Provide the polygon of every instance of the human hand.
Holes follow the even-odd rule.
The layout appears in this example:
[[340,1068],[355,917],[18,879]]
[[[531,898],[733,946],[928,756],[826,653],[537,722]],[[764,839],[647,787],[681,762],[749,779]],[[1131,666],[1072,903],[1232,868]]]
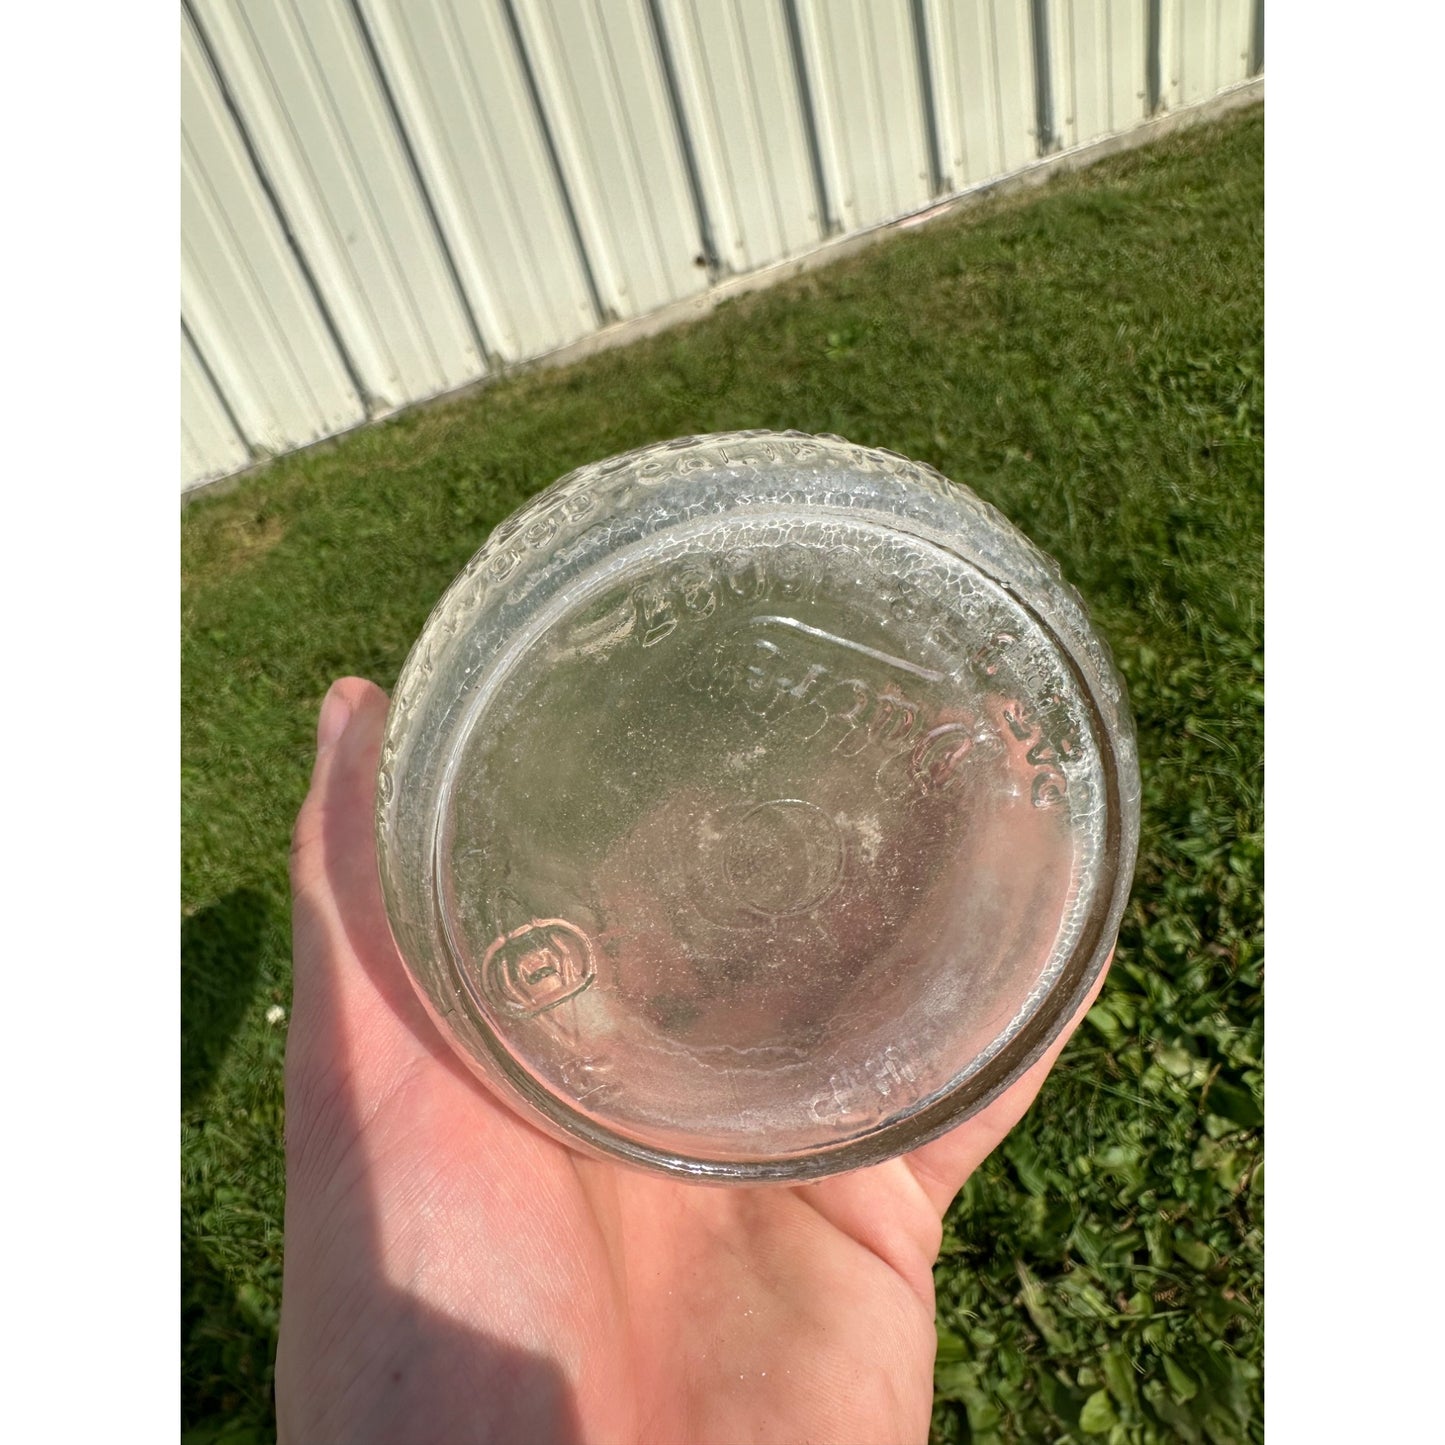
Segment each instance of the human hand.
[[924,1441],[929,1430],[935,1338],[932,1270],[944,1212],[958,1189],[1028,1108],[1073,1027],[999,1100],[950,1133],[901,1159],[806,1185],[720,1188],[694,1185],[582,1157],[533,1128],[484,1090],[453,1055],[416,998],[390,937],[377,874],[371,814],[387,697],[371,683],[349,678],[334,685],[322,709],[316,769],[293,838],[294,998],[287,1049],[285,1268],[276,1384],[280,1441],[535,1445],[602,1445]]

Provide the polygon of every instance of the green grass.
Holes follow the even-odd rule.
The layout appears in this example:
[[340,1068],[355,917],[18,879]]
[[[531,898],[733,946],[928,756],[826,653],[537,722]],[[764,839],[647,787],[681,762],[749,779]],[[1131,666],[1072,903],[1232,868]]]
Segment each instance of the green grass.
[[1111,982],[1025,1123],[975,1177],[950,1215],[937,1275],[940,1337],[934,1434],[941,1441],[1241,1441],[1262,1439],[1262,634],[1263,112],[1256,109],[884,243],[848,261],[726,306],[699,324],[557,371],[537,371],[274,464],[229,494],[189,505],[183,520],[183,1422],[196,1441],[262,1439],[273,1429],[270,1386],[281,1276],[283,1026],[265,1019],[290,994],[286,843],[308,777],[317,705],[334,675],[360,672],[389,686],[433,602],[496,523],[538,488],[576,465],[662,437],[742,427],[828,431],[927,461],[978,490],[1056,557],[1089,602],[1129,682],[1139,727],[1145,798],[1141,860]]

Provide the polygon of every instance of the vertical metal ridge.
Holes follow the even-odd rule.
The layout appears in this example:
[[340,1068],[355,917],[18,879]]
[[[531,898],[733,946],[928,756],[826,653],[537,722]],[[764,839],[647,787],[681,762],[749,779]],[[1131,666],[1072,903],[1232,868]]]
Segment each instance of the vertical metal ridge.
[[259,460],[265,454],[250,437],[242,426],[203,349],[182,314],[180,325],[184,340],[189,344],[203,375],[241,446],[252,460]]
[[989,70],[992,80],[992,92],[990,96],[996,142],[988,159],[988,166],[992,169],[996,159],[1000,170],[1006,169],[1006,120],[1004,106],[1003,65],[1000,50],[998,17],[991,3],[987,13],[988,51]]
[[211,72],[246,156],[298,269],[341,365],[368,420],[377,414],[376,403],[344,341],[337,323],[325,299],[316,277],[260,156],[258,149],[243,120],[239,107],[207,32],[191,0],[182,0],[182,8],[194,28],[200,49]]
[[579,263],[598,326],[602,327],[618,319],[610,307],[604,304],[584,235],[566,179],[552,126],[546,112],[537,78],[514,7],[514,0],[500,0],[500,5],[550,164],[557,191],[576,250]]
[[1147,113],[1152,116],[1160,110],[1163,101],[1162,84],[1162,31],[1161,0],[1146,0],[1146,71],[1145,80]]
[[[860,85],[861,98],[869,121],[868,131],[881,142],[885,153],[893,150],[887,94],[880,64],[880,45],[874,22],[874,11],[865,5],[851,10],[852,32],[862,53],[865,72],[872,83]],[[814,27],[820,61],[831,71],[832,89],[836,95],[842,88],[837,84],[844,62],[838,51],[847,54],[847,47],[838,45],[839,21],[831,25]],[[844,145],[849,153],[849,188],[857,216],[861,211],[857,167],[851,164],[854,146],[848,135],[846,110],[838,115],[838,129],[845,138]],[[902,209],[897,198],[898,175],[895,168],[890,165],[884,167],[887,190],[886,212],[896,212]]]
[[843,226],[834,209],[826,180],[811,83],[808,72],[796,0],[784,0],[782,5],[806,138],[812,175],[816,193],[821,234],[825,237],[842,232]]
[[[1107,133],[1115,133],[1127,123],[1123,118],[1125,113],[1116,103],[1121,73],[1115,54],[1116,44],[1114,7],[1112,3],[1104,7],[1102,25],[1104,50],[1102,79],[1105,101],[1103,108],[1104,121]],[[1071,66],[1076,76],[1082,63],[1079,58],[1081,53],[1080,39],[1075,17],[1071,10],[1070,25]],[[1077,79],[1071,101],[1077,126],[1079,104]],[[1142,93],[1141,77],[1130,77],[1136,82],[1129,89],[1136,94]],[[1082,132],[1076,128],[1075,141],[1083,141]],[[1094,43],[1097,47],[1099,26],[1094,29]]]
[[710,282],[717,280],[723,272],[723,263],[702,183],[693,139],[688,128],[669,39],[658,0],[646,0],[645,6],[689,192],[694,210],[702,254]]
[[1055,132],[1049,36],[1048,0],[1030,0],[1030,28],[1032,44],[1037,142],[1038,155],[1045,156],[1060,147]]
[[930,42],[924,0],[910,0],[910,11],[923,112],[924,129],[927,147],[931,195],[937,196],[952,188],[952,178],[945,171],[939,114],[933,82]]
[[1252,8],[1248,66],[1248,74],[1252,77],[1260,74],[1264,67],[1264,0],[1253,0]]
[[381,96],[455,294],[458,305],[483,366],[493,370],[499,363],[499,356],[489,345],[471,305],[453,251],[442,224],[395,95],[382,63],[371,29],[357,0],[348,0],[348,7],[366,53]]

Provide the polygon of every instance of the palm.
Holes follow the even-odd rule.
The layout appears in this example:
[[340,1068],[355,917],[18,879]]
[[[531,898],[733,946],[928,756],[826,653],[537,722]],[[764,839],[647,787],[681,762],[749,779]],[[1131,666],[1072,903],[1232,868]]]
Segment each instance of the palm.
[[278,1409],[283,1439],[434,1441],[877,1441],[925,1438],[930,1405],[933,1344],[932,1264],[948,1199],[1033,1099],[1050,1057],[984,1115],[906,1159],[802,1187],[704,1188],[580,1158],[497,1105],[454,1060],[410,989],[385,927],[370,838],[371,790],[386,699],[375,687],[345,684],[356,717],[340,743],[322,759],[296,834],[296,991],[287,1062],[288,1178],[283,1326],[278,1363]]

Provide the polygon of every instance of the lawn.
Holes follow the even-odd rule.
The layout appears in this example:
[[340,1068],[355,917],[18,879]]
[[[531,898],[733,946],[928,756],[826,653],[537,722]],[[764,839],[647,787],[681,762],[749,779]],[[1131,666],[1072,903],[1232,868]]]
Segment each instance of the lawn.
[[189,504],[183,516],[182,1069],[183,1422],[188,1442],[264,1440],[274,1432],[271,1395],[282,1254],[282,1061],[289,994],[288,835],[309,774],[317,705],[335,675],[362,673],[389,687],[433,602],[496,523],[536,490],[577,465],[663,437],[746,427],[832,432],[929,462],[994,503],[1055,557],[1086,598],[1128,681],[1139,729],[1145,805],[1139,870],[1110,983],[1024,1123],[969,1184],[949,1215],[938,1279],[935,1441],[1250,1441],[1262,1439],[1262,945],[1263,109],[1259,107],[904,235],[771,290],[731,302],[696,324],[559,370],[536,370],[273,464],[230,492]]

